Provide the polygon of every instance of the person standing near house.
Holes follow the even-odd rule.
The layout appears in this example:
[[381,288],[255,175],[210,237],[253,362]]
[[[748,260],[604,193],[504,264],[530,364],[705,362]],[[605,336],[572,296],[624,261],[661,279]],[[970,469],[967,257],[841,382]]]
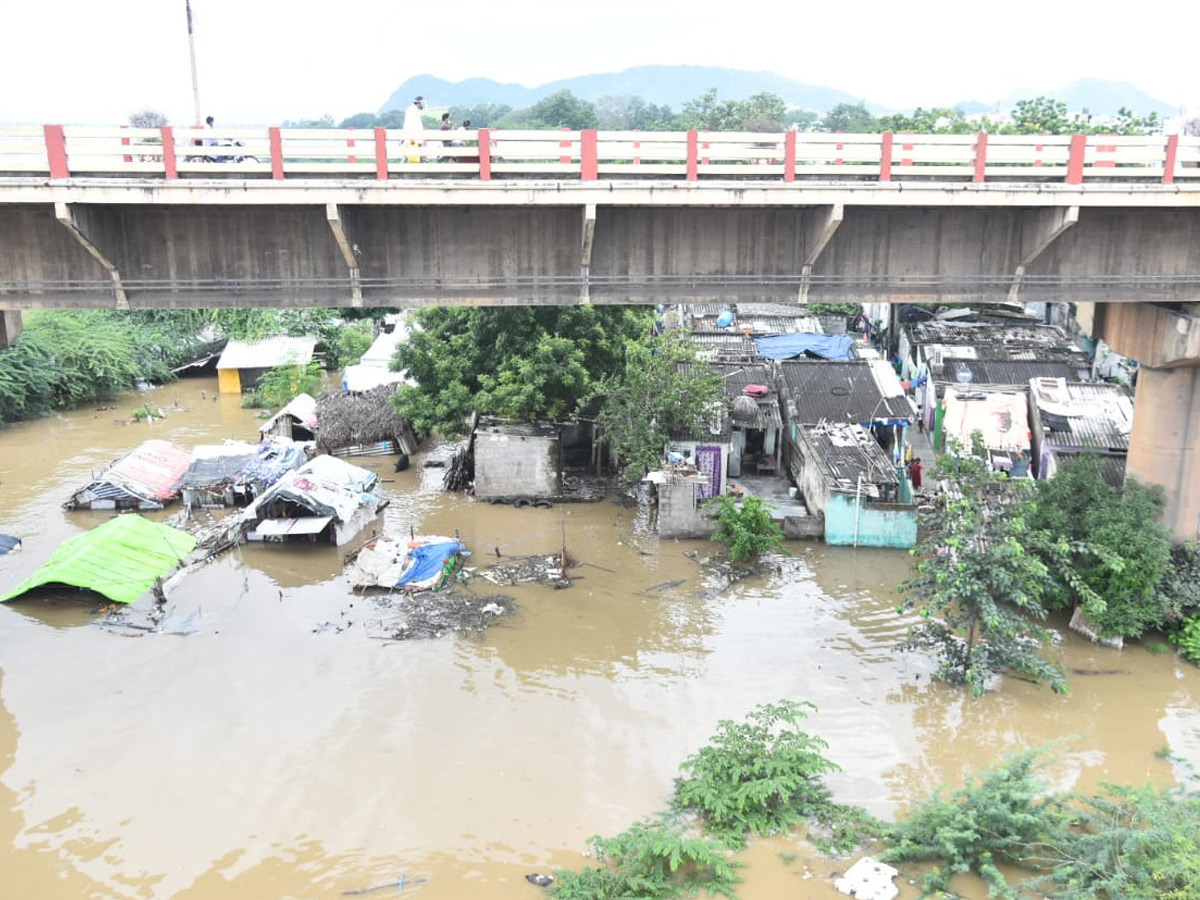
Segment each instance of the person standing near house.
[[914,491],[921,489],[922,483],[922,474],[921,459],[916,456],[909,465],[909,473],[912,486]]
[[424,126],[422,115],[425,105],[423,96],[418,95],[410,106],[406,109],[403,124],[403,129],[408,162],[421,162],[420,150],[423,146],[424,142],[423,138]]

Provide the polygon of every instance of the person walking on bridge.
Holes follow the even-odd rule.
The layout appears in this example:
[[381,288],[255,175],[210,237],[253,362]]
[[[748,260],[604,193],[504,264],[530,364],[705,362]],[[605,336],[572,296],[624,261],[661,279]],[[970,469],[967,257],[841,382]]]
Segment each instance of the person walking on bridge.
[[421,162],[420,150],[424,144],[423,135],[424,127],[422,112],[425,107],[423,96],[418,95],[410,106],[405,111],[403,127],[408,162]]

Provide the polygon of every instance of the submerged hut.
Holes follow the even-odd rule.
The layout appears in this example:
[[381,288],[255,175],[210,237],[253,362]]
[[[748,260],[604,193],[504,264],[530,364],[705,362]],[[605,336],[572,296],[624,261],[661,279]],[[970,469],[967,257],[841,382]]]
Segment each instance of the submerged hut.
[[191,451],[163,440],[152,439],[144,442],[93,479],[88,485],[74,492],[64,504],[64,509],[71,510],[80,508],[130,510],[149,510],[162,509],[165,504],[179,495],[180,483],[192,460]]
[[318,421],[316,400],[308,393],[300,393],[284,407],[260,426],[260,440],[273,436],[295,441],[311,441],[315,439]]
[[316,338],[278,336],[255,341],[229,341],[223,351],[217,364],[219,392],[223,394],[235,394],[246,393],[255,389],[262,375],[274,368],[286,365],[304,368],[312,360],[316,342]]
[[369,523],[388,502],[372,492],[378,479],[375,473],[331,456],[318,456],[301,467],[291,471],[269,488],[245,511],[243,521],[250,529],[246,536],[248,540],[275,542],[298,539],[311,541],[324,540],[339,546],[348,542]]
[[408,420],[397,414],[391,400],[396,390],[396,384],[384,384],[362,392],[340,391],[322,393],[316,402],[315,414],[320,426],[317,439],[319,449],[336,456],[360,456],[416,453],[418,442]]
[[220,445],[202,445],[194,448],[194,460],[180,483],[185,507],[216,508],[247,505],[289,471],[303,465],[307,458],[302,446],[290,441],[269,439],[256,444],[230,440]]

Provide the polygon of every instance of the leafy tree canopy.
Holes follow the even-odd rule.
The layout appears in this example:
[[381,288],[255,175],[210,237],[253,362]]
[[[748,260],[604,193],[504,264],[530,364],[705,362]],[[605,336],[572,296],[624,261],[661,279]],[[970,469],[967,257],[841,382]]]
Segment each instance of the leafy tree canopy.
[[397,392],[397,409],[421,433],[460,434],[474,409],[506,418],[566,418],[583,412],[583,405],[605,373],[621,368],[626,342],[649,330],[652,311],[628,307],[541,307],[429,308],[417,312],[417,326],[408,342],[399,346],[392,368],[406,370],[419,386],[404,386]]
[[565,128],[575,130],[599,127],[596,107],[590,102],[580,99],[568,90],[562,90],[548,96],[527,108],[506,114],[496,123],[496,128],[541,129]]
[[661,463],[664,446],[673,434],[697,434],[718,409],[723,416],[725,403],[722,380],[710,367],[697,363],[696,348],[684,335],[670,333],[631,342],[624,348],[623,358],[594,386],[593,395],[599,406],[596,422],[622,462],[627,476],[635,480]]
[[931,473],[949,486],[944,502],[928,516],[928,534],[912,552],[918,557],[913,577],[900,586],[904,597],[897,612],[921,616],[899,648],[933,650],[940,659],[939,675],[950,682],[968,685],[978,697],[992,675],[1008,668],[1034,680],[1048,681],[1055,692],[1066,692],[1066,681],[1060,669],[1037,653],[1049,635],[1039,624],[1047,615],[1044,597],[1052,571],[1046,560],[1071,576],[1070,548],[1032,527],[1032,487],[1028,479],[1011,479],[989,471],[981,459],[942,456]]

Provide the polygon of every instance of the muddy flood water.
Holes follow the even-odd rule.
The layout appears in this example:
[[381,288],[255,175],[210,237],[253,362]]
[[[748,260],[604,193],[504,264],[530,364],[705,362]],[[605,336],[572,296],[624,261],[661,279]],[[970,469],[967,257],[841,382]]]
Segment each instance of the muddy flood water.
[[[583,864],[587,836],[613,834],[664,807],[680,762],[707,740],[719,718],[740,718],[758,703],[793,697],[819,706],[808,724],[844,771],[829,779],[838,799],[892,818],[913,798],[1015,750],[1074,735],[1053,774],[1062,787],[1108,781],[1165,783],[1184,774],[1155,751],[1200,764],[1200,672],[1168,653],[1098,648],[1070,634],[1056,652],[1073,674],[1068,697],[1013,679],[980,701],[930,680],[931,660],[892,652],[906,625],[893,614],[908,555],[798,543],[777,572],[730,586],[709,581],[697,560],[714,550],[707,542],[657,541],[638,510],[607,501],[543,509],[491,506],[441,492],[441,469],[424,469],[418,456],[410,470],[393,474],[391,458],[371,459],[392,502],[376,526],[397,533],[460,533],[478,564],[489,557],[554,552],[564,542],[582,564],[567,591],[532,584],[501,589],[476,578],[472,590],[513,595],[518,613],[480,636],[386,643],[368,635],[373,603],[351,592],[339,551],[322,545],[246,546],[185,579],[168,597],[169,617],[191,623],[185,634],[118,634],[97,626],[93,606],[39,599],[0,605],[0,892],[5,899],[112,898],[255,900],[331,898],[406,878],[405,896],[532,900],[545,895],[523,875]],[[256,416],[202,378],[123,398],[113,410],[86,409],[0,430],[0,531],[24,538],[25,551],[0,558],[0,585],[26,578],[68,537],[105,520],[107,513],[64,512],[59,504],[103,465],[152,435],[188,445],[258,437]],[[848,864],[814,855],[792,836],[756,841],[746,853],[742,898],[837,898],[830,875]],[[118,422],[143,401],[176,410],[164,421],[131,425]],[[983,897],[980,885],[962,882],[966,896]]]

